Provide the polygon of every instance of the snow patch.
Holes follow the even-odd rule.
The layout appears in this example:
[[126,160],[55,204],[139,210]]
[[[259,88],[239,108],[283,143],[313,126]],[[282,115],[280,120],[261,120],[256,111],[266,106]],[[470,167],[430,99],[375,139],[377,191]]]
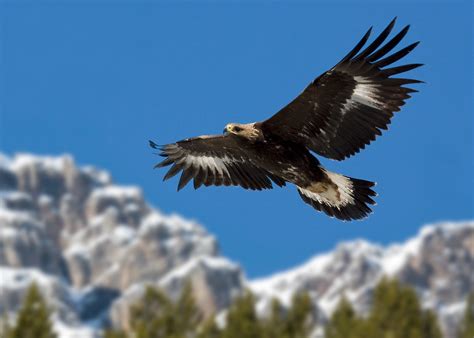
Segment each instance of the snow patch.
[[395,274],[400,271],[400,270],[410,258],[416,256],[419,252],[423,243],[428,236],[430,236],[436,232],[440,232],[445,236],[449,236],[457,231],[469,228],[474,228],[474,221],[467,221],[463,222],[443,222],[432,225],[428,225],[421,228],[417,235],[409,239],[404,244],[393,244],[387,247],[381,263],[384,273],[390,276]]
[[282,272],[266,278],[258,279],[249,282],[249,287],[256,293],[264,297],[271,298],[279,298],[284,305],[289,305],[294,294],[301,286],[301,282],[309,275],[317,275],[323,272],[323,271],[332,260],[333,256],[333,253],[326,253],[315,257],[305,264],[297,268]]
[[136,238],[136,230],[133,228],[129,226],[125,225],[118,225],[114,230],[112,235],[112,239],[115,244],[121,245],[125,245],[129,244],[132,240]]
[[15,228],[2,226],[0,229],[0,238],[5,239],[10,238],[14,238],[18,236],[18,232]]
[[418,253],[420,249],[422,242],[422,238],[413,238],[408,241],[404,244],[396,244],[389,247],[388,248],[383,258],[382,257],[381,265],[385,274],[391,276],[398,272],[404,266],[408,259],[412,257]]
[[26,212],[18,211],[14,211],[9,209],[3,208],[0,207],[0,222],[2,223],[4,222],[12,224],[17,224],[26,223],[37,224],[35,220],[33,220],[30,214]]
[[92,198],[106,198],[127,199],[141,199],[142,194],[140,188],[133,186],[116,186],[112,185],[95,189],[92,194]]
[[97,330],[98,328],[89,327],[84,325],[68,325],[64,323],[60,320],[56,318],[53,318],[53,329],[57,334],[59,338],[94,338],[98,337]]
[[463,313],[465,310],[467,303],[466,301],[461,301],[459,302],[447,305],[441,307],[440,312],[442,316],[451,316]]
[[185,233],[196,235],[207,235],[207,233],[200,225],[193,221],[189,221],[176,214],[172,214],[169,216],[163,215],[157,211],[153,211],[148,214],[144,220],[143,220],[139,230],[139,235],[144,235],[150,231],[161,227],[168,230],[172,234],[176,234],[180,233],[184,235]]
[[72,156],[67,154],[58,157],[48,156],[38,156],[24,153],[20,153],[16,154],[10,165],[11,170],[18,171],[28,167],[36,166],[49,171],[62,172],[65,168],[67,164],[74,164]]
[[34,282],[40,285],[44,286],[50,284],[55,278],[48,275],[44,273],[38,269],[32,268],[15,268],[11,267],[1,266],[0,269],[0,289],[22,289],[27,288]]
[[165,285],[176,279],[181,279],[187,277],[192,271],[200,266],[203,266],[209,269],[220,270],[226,269],[231,270],[239,269],[238,265],[225,258],[221,257],[199,256],[201,257],[196,257],[189,260],[188,261],[167,273],[160,281],[160,285]]
[[51,196],[45,194],[41,194],[38,199],[38,204],[41,206],[47,206],[52,204],[53,200]]
[[85,166],[80,169],[82,172],[95,179],[96,182],[100,185],[107,185],[112,183],[112,180],[110,174],[106,171],[98,169],[92,166]]

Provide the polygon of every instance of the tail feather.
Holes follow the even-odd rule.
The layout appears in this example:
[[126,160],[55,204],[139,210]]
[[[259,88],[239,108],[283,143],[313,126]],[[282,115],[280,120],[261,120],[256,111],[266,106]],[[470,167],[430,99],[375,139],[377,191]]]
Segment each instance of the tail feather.
[[303,201],[310,205],[317,210],[323,212],[332,217],[347,221],[361,219],[367,217],[372,211],[369,205],[374,205],[377,203],[371,198],[377,195],[375,191],[371,189],[376,184],[373,182],[349,177],[338,174],[322,169],[325,175],[324,181],[314,182],[305,187],[298,187],[298,191]]

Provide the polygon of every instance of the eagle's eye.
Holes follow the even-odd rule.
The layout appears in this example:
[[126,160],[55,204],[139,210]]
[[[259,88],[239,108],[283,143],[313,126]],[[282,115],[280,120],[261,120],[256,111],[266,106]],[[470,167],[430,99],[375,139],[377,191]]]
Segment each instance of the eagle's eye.
[[242,128],[237,126],[234,126],[233,129],[233,131],[238,133],[238,132],[242,131]]

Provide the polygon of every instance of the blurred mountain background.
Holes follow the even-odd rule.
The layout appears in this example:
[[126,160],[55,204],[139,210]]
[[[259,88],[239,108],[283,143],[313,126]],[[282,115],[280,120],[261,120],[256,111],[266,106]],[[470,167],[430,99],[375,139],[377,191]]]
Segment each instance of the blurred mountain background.
[[363,315],[369,312],[375,288],[384,276],[398,279],[402,284],[413,287],[423,308],[432,310],[437,315],[445,337],[455,337],[465,309],[468,295],[474,291],[474,221],[445,222],[423,226],[418,234],[402,243],[384,246],[359,239],[342,243],[329,252],[318,254],[307,262],[293,269],[255,280],[247,278],[241,266],[220,254],[218,240],[201,225],[178,215],[166,215],[145,201],[140,187],[116,185],[107,171],[90,166],[77,166],[71,156],[50,157],[22,154],[9,157],[0,153],[0,314],[13,321],[32,282],[36,283],[52,311],[53,328],[62,337],[100,337],[104,327],[129,330],[130,307],[142,298],[148,286],[156,286],[172,299],[177,299],[189,282],[197,306],[205,318],[217,317],[217,322],[225,325],[226,311],[235,299],[249,290],[254,294],[258,317],[265,317],[271,314],[273,299],[278,299],[284,309],[288,309],[294,296],[304,291],[311,301],[312,319],[311,336],[320,337],[327,322],[343,297],[349,301],[357,313]]
[[[125,338],[130,331],[139,338],[191,338],[362,338],[440,338],[435,318],[446,338],[473,338],[474,312],[465,311],[467,296],[474,291],[473,98],[473,0],[353,1],[142,1],[0,0],[0,324],[0,338],[54,338],[54,331],[62,338],[102,337]],[[311,80],[333,65],[354,46],[371,25],[377,35],[397,15],[396,31],[412,25],[400,48],[421,40],[421,44],[402,62],[426,64],[410,72],[410,77],[425,81],[396,117],[387,132],[363,152],[340,164],[319,158],[329,170],[378,182],[375,212],[362,222],[341,222],[324,216],[303,204],[292,187],[252,193],[236,187],[176,190],[176,181],[161,185],[161,174],[150,169],[158,160],[147,145],[148,138],[164,144],[192,136],[220,132],[227,123],[259,121],[269,117],[294,98]],[[193,330],[203,318],[206,334],[195,337]],[[65,153],[75,156],[38,156]],[[112,175],[85,162],[111,171]],[[157,327],[171,329],[160,334]]]

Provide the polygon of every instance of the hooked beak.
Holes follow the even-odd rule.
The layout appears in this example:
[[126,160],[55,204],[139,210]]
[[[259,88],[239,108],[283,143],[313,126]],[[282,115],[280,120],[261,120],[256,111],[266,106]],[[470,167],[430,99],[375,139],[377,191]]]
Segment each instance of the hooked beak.
[[226,134],[228,132],[227,128],[228,127],[224,128],[223,133],[224,134]]

